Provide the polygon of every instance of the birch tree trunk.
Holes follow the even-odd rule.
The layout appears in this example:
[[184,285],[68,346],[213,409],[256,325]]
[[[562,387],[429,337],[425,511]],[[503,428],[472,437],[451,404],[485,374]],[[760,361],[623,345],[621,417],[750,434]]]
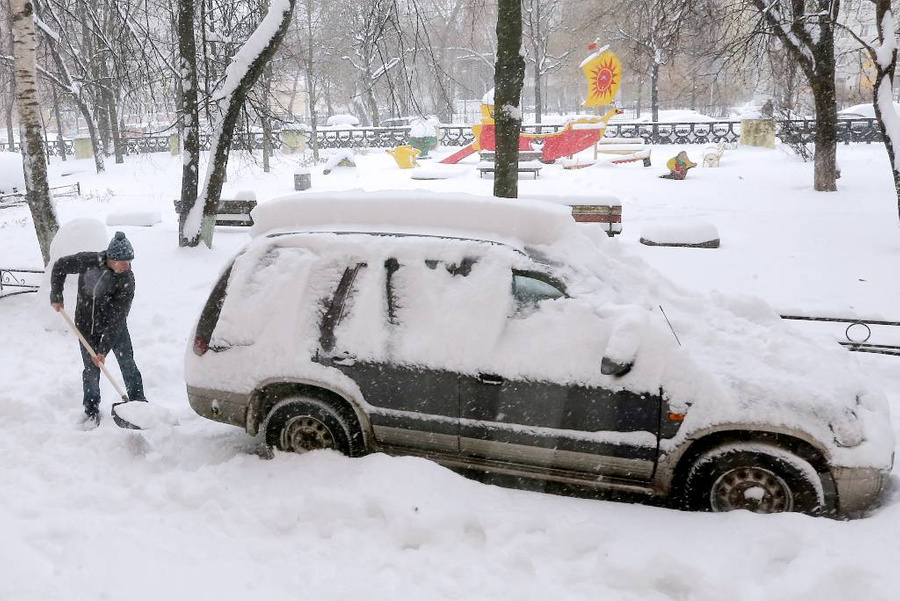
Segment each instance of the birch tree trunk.
[[876,23],[878,31],[879,47],[869,50],[876,68],[876,77],[873,90],[875,114],[882,132],[884,144],[889,158],[894,183],[897,202],[898,220],[900,220],[900,166],[898,166],[898,149],[896,145],[900,144],[900,119],[893,103],[893,83],[897,61],[897,46],[894,19],[891,6],[891,0],[875,0]]
[[525,60],[520,51],[522,44],[522,12],[520,0],[499,0],[496,31],[497,37],[497,55],[494,79],[495,88],[494,103],[494,114],[496,133],[495,176],[493,193],[495,197],[517,198],[519,142],[522,120],[520,102],[525,73]]
[[37,66],[36,62],[37,40],[34,24],[34,7],[31,0],[11,0],[12,26],[14,37],[15,83],[26,191],[27,202],[30,209],[45,266],[50,260],[50,244],[58,229],[58,222],[50,195],[47,178],[46,150],[42,129],[37,84]]

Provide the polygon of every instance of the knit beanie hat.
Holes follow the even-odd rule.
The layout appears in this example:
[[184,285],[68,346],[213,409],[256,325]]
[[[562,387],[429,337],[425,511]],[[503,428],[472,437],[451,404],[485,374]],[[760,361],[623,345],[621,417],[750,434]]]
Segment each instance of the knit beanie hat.
[[107,249],[107,259],[117,261],[131,261],[134,257],[134,253],[132,245],[126,237],[124,232],[116,232]]

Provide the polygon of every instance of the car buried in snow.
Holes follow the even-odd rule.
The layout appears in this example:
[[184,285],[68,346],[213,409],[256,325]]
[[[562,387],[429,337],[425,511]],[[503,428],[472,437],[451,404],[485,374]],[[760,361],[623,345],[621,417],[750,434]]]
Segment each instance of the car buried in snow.
[[242,428],[284,452],[332,449],[353,456],[374,452],[427,457],[446,466],[601,490],[645,494],[688,509],[854,515],[877,505],[893,463],[894,442],[885,396],[871,388],[852,356],[836,343],[806,337],[789,328],[763,301],[747,297],[703,296],[676,287],[591,224],[575,224],[566,207],[547,203],[408,191],[367,193],[356,192],[289,196],[260,204],[254,211],[253,239],[223,271],[200,314],[184,364],[189,403],[200,416]]

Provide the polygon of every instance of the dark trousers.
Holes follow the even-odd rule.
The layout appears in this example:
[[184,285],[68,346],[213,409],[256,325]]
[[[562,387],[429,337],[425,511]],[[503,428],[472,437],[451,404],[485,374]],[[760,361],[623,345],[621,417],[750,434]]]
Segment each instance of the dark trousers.
[[[126,325],[114,340],[111,351],[115,355],[124,379],[129,400],[145,400],[141,375],[133,358],[133,349],[130,335]],[[83,401],[85,412],[91,414],[98,412],[101,399],[99,382],[101,370],[93,363],[88,352],[79,344],[84,365],[84,369],[82,374],[84,397]],[[90,336],[85,337],[94,349],[96,348],[100,337]]]

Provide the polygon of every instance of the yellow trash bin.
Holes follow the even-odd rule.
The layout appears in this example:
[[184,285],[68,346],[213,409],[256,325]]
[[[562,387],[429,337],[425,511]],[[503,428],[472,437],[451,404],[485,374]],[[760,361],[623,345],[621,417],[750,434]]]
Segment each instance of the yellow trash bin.
[[420,153],[420,150],[408,145],[403,145],[392,149],[388,149],[385,151],[393,157],[401,169],[408,169],[418,166],[416,158]]

